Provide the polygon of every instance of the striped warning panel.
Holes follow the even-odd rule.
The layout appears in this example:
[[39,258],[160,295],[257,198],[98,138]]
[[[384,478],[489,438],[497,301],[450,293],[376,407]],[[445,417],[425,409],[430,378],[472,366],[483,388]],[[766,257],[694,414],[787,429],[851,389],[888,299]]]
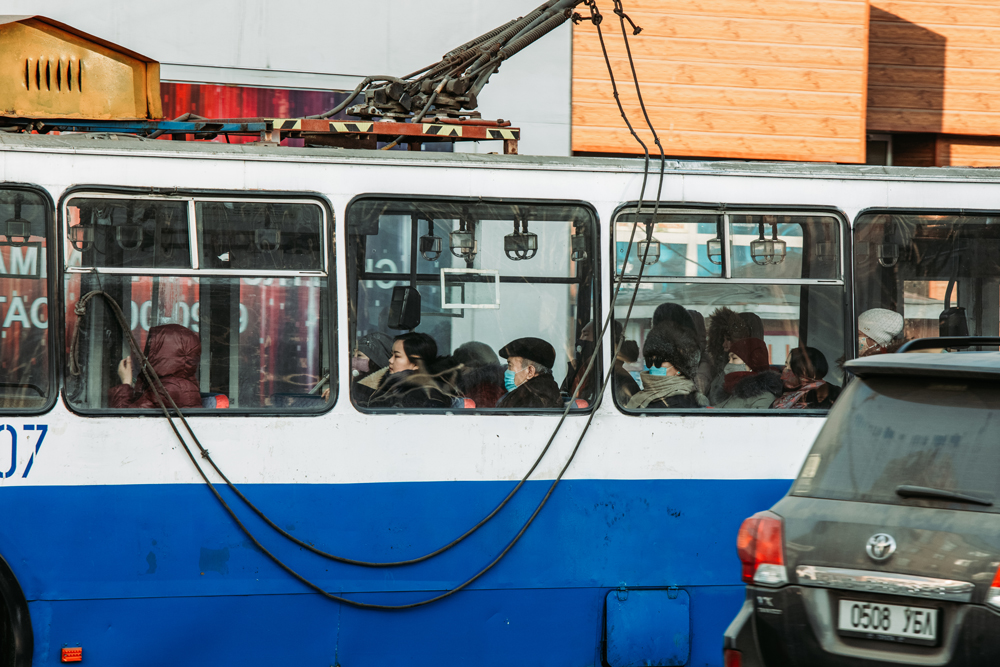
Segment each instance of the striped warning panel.
[[373,122],[330,122],[330,132],[357,133],[364,133],[371,132],[374,124]]
[[455,125],[431,124],[424,123],[422,126],[423,133],[427,135],[433,135],[446,137],[450,136],[457,137],[462,137],[463,135],[461,126]]
[[272,124],[273,129],[278,130],[300,130],[302,121],[299,119],[269,119]]
[[519,140],[519,130],[513,129],[497,129],[487,128],[487,135],[489,139]]

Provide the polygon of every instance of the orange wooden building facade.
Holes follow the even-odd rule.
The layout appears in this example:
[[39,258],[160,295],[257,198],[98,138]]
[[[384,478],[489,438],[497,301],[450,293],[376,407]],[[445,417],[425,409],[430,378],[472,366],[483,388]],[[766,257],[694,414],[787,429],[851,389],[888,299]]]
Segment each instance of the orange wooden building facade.
[[[648,111],[668,156],[761,159],[919,165],[1000,165],[1000,3],[969,0],[631,0],[625,9],[644,32],[629,39]],[[586,21],[574,27],[572,143],[574,153],[623,154],[641,152],[628,133],[614,103],[595,27]],[[634,126],[643,126],[617,17],[608,12],[602,27],[622,100]]]

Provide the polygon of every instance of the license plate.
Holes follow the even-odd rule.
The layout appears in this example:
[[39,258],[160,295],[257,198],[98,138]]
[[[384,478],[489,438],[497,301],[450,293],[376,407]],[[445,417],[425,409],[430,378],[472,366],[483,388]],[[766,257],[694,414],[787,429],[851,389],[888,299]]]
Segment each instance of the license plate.
[[838,630],[843,635],[880,640],[927,645],[936,645],[937,639],[939,610],[935,609],[849,600],[840,600],[839,605]]

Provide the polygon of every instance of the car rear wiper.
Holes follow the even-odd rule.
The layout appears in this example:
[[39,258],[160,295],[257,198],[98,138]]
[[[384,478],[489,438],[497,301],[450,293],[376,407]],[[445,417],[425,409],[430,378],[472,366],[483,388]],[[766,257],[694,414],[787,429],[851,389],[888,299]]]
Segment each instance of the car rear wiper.
[[904,484],[896,487],[896,494],[905,498],[929,498],[962,502],[987,506],[992,506],[994,501],[987,499],[947,490],[921,486],[909,485]]

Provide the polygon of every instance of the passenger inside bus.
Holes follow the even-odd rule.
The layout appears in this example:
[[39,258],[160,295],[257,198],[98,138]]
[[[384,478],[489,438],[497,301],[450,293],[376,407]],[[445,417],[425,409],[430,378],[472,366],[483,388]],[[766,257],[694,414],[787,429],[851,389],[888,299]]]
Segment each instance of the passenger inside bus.
[[569,362],[565,379],[560,387],[563,394],[571,397],[575,392],[580,396],[588,395],[593,374],[586,373],[590,360],[597,348],[595,339],[596,335],[594,322],[590,321],[582,329],[577,344],[575,358]]
[[[640,387],[629,372],[623,367],[627,363],[635,363],[639,357],[639,350],[636,341],[625,339],[613,362],[613,378],[616,401],[621,405],[627,405],[633,396],[639,393]],[[616,320],[613,323],[614,338],[612,343],[617,346],[617,341],[622,337],[623,329],[621,323]]]
[[[351,360],[352,366],[352,395],[357,402],[367,402],[378,387],[378,383],[386,373],[392,352],[393,340],[385,334],[378,332],[373,332],[358,339],[355,350]],[[329,390],[325,390],[323,398],[328,398]]]
[[902,315],[891,310],[880,308],[872,308],[862,313],[858,319],[858,353],[859,357],[871,356],[895,351],[904,343],[900,338],[904,328],[904,319]]
[[724,387],[725,378],[727,374],[746,370],[742,361],[738,364],[733,362],[730,353],[732,343],[750,336],[750,328],[744,318],[728,307],[720,307],[713,312],[710,318],[708,330],[708,353],[711,366],[711,379],[708,396],[713,406],[721,404],[727,397]]
[[461,395],[473,401],[471,407],[494,407],[505,393],[504,378],[505,364],[500,364],[497,354],[487,345],[478,341],[470,341],[461,345],[453,351],[452,359],[461,366],[458,384]]
[[712,368],[707,349],[707,336],[705,320],[704,316],[697,310],[689,309],[687,311],[691,318],[695,328],[701,350],[702,350],[702,356],[695,382],[699,389],[704,395],[708,396],[712,377]]
[[506,393],[497,404],[497,408],[533,408],[538,409],[562,407],[563,403],[559,387],[554,380],[551,370],[556,358],[556,352],[552,345],[542,339],[531,337],[523,337],[510,342],[499,351],[500,356],[507,359],[508,366],[504,377]]
[[711,382],[711,374],[710,365],[706,358],[704,334],[699,332],[690,311],[678,304],[669,302],[661,304],[654,310],[652,318],[652,325],[654,329],[661,324],[683,329],[690,332],[699,347],[700,360],[694,373],[691,377],[701,393],[706,395]]
[[785,392],[770,407],[782,409],[829,409],[840,393],[840,387],[823,380],[829,370],[828,362],[821,351],[812,347],[791,349],[781,376]]
[[782,393],[783,387],[780,374],[770,367],[767,347],[762,339],[751,337],[734,340],[730,345],[729,360],[722,387],[724,398],[716,404],[718,408],[735,409],[767,409]]
[[[147,338],[144,353],[152,369],[156,374],[170,398],[181,408],[202,408],[202,399],[197,381],[197,373],[201,359],[201,344],[197,334],[180,324],[168,324],[152,327]],[[118,374],[122,384],[110,388],[108,392],[109,408],[147,409],[159,407],[156,389],[148,385],[144,374],[140,373],[138,379],[134,378],[133,356],[128,355],[118,364]],[[167,409],[171,407],[163,396]],[[137,380],[133,387],[133,379]]]
[[709,406],[709,401],[698,389],[692,378],[696,375],[701,358],[701,352],[694,327],[678,326],[671,322],[662,322],[651,330],[647,336],[643,349],[643,355],[648,369],[640,374],[643,388],[627,402],[628,409],[663,408],[700,408]]
[[410,332],[395,336],[386,372],[368,401],[369,408],[446,408],[452,406],[454,397],[458,395],[457,382],[457,369],[450,357],[438,357],[436,343],[432,337],[424,333]]

